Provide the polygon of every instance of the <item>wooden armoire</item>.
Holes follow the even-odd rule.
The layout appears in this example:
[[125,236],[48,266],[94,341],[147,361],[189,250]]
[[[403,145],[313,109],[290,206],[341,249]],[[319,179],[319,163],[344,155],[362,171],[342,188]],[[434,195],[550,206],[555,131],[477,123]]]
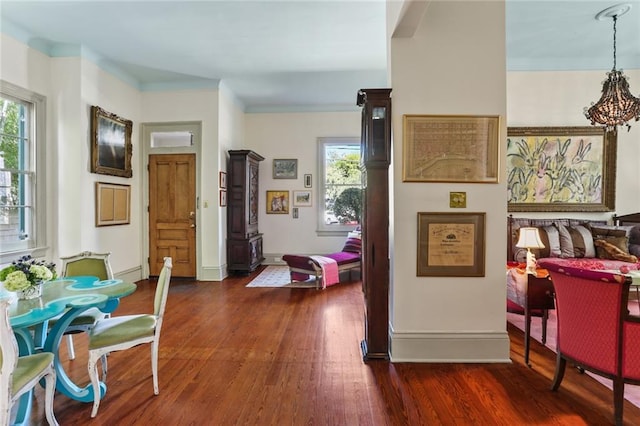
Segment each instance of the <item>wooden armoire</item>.
[[361,89],[358,93],[357,104],[362,107],[361,165],[363,189],[362,206],[362,280],[365,305],[365,337],[361,344],[364,360],[389,359],[389,268],[389,193],[388,172],[391,156],[391,89]]
[[262,156],[250,150],[230,150],[227,171],[227,183],[228,187],[227,206],[227,270],[233,274],[247,274],[255,270],[264,259],[263,254],[263,244],[262,235],[259,231],[258,225],[259,175],[259,163],[264,160]]

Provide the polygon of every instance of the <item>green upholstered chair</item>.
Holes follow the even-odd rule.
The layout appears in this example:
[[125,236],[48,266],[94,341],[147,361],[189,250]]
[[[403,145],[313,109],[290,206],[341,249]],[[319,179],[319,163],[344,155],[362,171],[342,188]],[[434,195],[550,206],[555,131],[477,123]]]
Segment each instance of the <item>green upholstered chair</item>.
[[[101,395],[97,367],[97,361],[101,358],[103,363],[106,354],[116,351],[128,349],[141,344],[151,343],[151,358],[154,392],[155,396],[159,393],[158,380],[158,355],[160,334],[170,282],[172,267],[172,261],[171,257],[165,257],[163,267],[158,278],[154,300],[154,313],[111,317],[99,320],[89,333],[89,353],[88,370],[93,389],[94,401],[91,417],[95,417],[98,411]],[[103,381],[106,381],[106,370],[103,369]]]
[[[85,251],[75,255],[61,258],[62,264],[60,277],[77,276],[95,276],[102,280],[113,279],[113,274],[109,259],[111,253],[97,253],[89,251]],[[72,334],[87,332],[94,325],[96,321],[108,316],[96,308],[91,308],[86,311],[74,319],[66,330],[68,353],[69,359],[75,359],[75,354]],[[55,324],[55,319],[50,321],[50,325]]]
[[41,379],[45,378],[45,409],[47,421],[51,425],[58,425],[53,412],[53,403],[56,380],[56,374],[53,366],[54,354],[47,352],[18,357],[18,347],[9,320],[8,307],[11,299],[5,297],[0,299],[0,344],[1,348],[0,357],[0,426],[8,425],[10,420],[12,406],[21,396],[33,388]]

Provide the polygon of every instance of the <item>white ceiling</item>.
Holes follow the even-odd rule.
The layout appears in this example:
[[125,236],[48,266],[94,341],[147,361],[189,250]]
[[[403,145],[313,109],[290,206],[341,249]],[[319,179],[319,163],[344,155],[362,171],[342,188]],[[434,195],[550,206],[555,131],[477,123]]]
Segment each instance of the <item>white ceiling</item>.
[[[84,56],[142,90],[160,90],[196,87],[216,87],[221,79],[242,102],[248,111],[321,110],[355,109],[357,89],[368,87],[386,87],[385,0],[230,0],[170,1],[147,0],[131,1],[58,1],[4,0],[0,3],[1,31],[18,39],[51,56]],[[507,65],[510,70],[609,70],[612,66],[612,20],[597,21],[594,16],[603,9],[618,3],[592,0],[546,1],[507,0]],[[631,0],[632,10],[618,20],[617,68],[640,68],[640,0]]]

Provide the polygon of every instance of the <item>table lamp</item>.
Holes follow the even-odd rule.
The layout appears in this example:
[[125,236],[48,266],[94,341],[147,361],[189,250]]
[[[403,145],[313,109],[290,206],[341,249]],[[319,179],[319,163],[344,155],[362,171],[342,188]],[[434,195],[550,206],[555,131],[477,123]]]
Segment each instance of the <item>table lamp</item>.
[[532,248],[543,248],[545,247],[541,240],[539,233],[538,228],[534,227],[522,227],[519,231],[519,238],[516,247],[521,248],[527,248],[526,264],[527,262],[526,272],[530,274],[536,274],[536,262],[535,255],[531,251]]

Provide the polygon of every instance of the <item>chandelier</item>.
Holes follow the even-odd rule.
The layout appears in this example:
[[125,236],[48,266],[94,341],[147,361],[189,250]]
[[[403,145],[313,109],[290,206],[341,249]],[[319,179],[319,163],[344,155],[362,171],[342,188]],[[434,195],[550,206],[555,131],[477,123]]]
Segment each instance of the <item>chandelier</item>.
[[626,125],[628,131],[631,126],[628,122],[634,118],[636,122],[640,120],[640,99],[631,94],[629,88],[629,84],[621,69],[616,71],[616,25],[618,16],[622,15],[627,12],[631,7],[629,4],[623,5],[613,6],[602,11],[596,15],[596,19],[613,18],[613,67],[611,71],[607,73],[607,79],[603,82],[602,96],[594,105],[593,101],[590,108],[585,108],[585,116],[590,120],[592,125],[602,125],[606,131],[616,131],[618,125]]

